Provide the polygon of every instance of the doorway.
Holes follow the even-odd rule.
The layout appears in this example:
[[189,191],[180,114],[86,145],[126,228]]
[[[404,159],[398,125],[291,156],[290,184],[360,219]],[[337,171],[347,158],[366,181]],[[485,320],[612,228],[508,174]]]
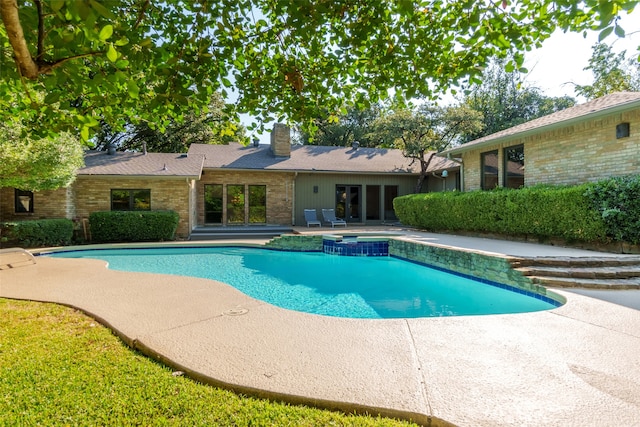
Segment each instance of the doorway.
[[361,217],[361,207],[362,187],[359,185],[336,185],[336,216],[343,219],[347,222],[362,222]]

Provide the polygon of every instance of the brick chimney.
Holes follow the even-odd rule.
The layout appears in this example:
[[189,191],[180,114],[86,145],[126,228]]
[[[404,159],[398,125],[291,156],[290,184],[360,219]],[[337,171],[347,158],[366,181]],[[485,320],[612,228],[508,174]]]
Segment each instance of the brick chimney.
[[270,147],[273,154],[277,157],[290,157],[291,151],[291,142],[290,131],[289,127],[283,124],[275,123],[271,134]]

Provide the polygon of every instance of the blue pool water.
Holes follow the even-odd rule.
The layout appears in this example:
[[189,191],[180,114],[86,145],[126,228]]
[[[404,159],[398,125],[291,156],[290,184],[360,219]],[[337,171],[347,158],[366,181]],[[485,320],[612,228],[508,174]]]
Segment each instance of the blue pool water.
[[94,258],[108,261],[110,269],[118,270],[182,275],[211,279],[226,283],[254,298],[288,309],[328,316],[356,318],[408,318],[531,312],[551,309],[560,304],[526,295],[392,257],[345,257],[313,252],[290,252],[251,248],[226,247],[200,248],[173,248],[94,250],[62,252],[50,254],[55,257],[80,258]]

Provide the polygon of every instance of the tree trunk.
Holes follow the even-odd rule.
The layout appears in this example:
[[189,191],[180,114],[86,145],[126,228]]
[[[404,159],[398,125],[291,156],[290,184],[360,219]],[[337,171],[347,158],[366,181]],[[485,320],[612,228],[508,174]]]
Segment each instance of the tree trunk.
[[15,60],[21,75],[31,80],[37,79],[39,72],[39,67],[33,58],[28,48],[24,35],[23,29],[21,25],[19,17],[17,0],[0,0],[0,13],[3,22],[6,29],[8,38],[13,49]]
[[426,160],[424,158],[424,152],[418,160],[420,161],[421,171],[418,180],[414,189],[414,193],[420,193],[425,180],[427,176],[427,171],[430,164],[433,158],[436,154],[436,152],[432,152]]

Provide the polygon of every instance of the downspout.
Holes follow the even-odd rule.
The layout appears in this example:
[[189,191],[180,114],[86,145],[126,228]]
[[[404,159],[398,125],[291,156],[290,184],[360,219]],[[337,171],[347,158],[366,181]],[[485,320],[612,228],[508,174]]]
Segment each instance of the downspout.
[[296,200],[295,193],[295,185],[298,174],[297,170],[295,173],[294,171],[294,178],[292,181],[292,203],[291,201],[292,207],[292,213],[291,211],[292,217],[292,226],[296,226],[295,220],[295,216],[296,208],[295,204]]

